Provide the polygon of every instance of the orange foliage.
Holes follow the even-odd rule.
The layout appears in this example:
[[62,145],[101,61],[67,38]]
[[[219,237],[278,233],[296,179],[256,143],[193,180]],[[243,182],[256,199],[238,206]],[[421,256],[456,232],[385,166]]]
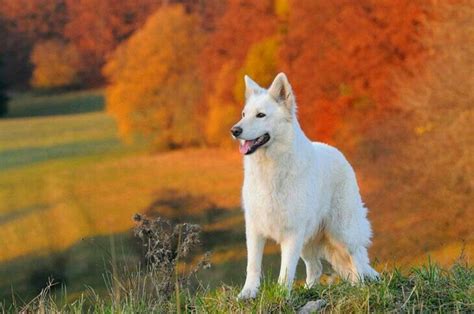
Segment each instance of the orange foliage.
[[49,41],[41,42],[36,45],[32,52],[31,61],[34,66],[34,71],[31,81],[32,87],[45,88],[50,88],[65,87],[73,85],[78,82],[77,72],[78,54],[74,47],[57,40],[51,40]]
[[236,73],[243,64],[249,49],[252,45],[265,39],[272,35],[275,31],[276,25],[276,20],[273,10],[273,0],[256,1],[246,0],[229,0],[224,14],[217,19],[216,24],[216,29],[208,38],[204,49],[202,55],[201,67],[207,90],[212,92],[215,88],[216,81],[223,66],[232,63],[235,75],[229,70],[227,77],[221,77],[222,81],[218,82],[222,95],[235,104],[232,100],[237,77]]
[[[377,109],[383,109],[392,104],[395,96],[394,89],[394,74],[402,72],[416,73],[426,53],[423,43],[425,31],[425,23],[429,16],[428,5],[423,1],[402,0],[364,1],[339,0],[335,1],[292,1],[288,24],[288,32],[284,39],[281,57],[283,67],[288,72],[300,104],[302,123],[310,135],[328,140],[333,132],[317,133],[327,128],[334,128],[333,121],[342,118],[339,113],[360,109],[370,113]],[[318,106],[322,103],[333,103],[336,108],[326,115],[325,108]]]
[[143,28],[139,30],[117,49],[105,67],[104,72],[110,83],[106,91],[107,101],[107,109],[117,120],[121,134],[126,136],[137,132],[150,136],[158,146],[178,146],[196,144],[202,136],[199,135],[195,110],[195,104],[200,98],[201,88],[196,69],[198,60],[197,54],[202,44],[202,37],[200,33],[195,31],[199,22],[195,16],[186,13],[183,7],[177,5],[163,8],[159,10],[149,18]]
[[[230,0],[225,12],[217,22],[217,29],[209,38],[209,43],[203,52],[203,66],[208,92],[207,106],[216,101],[232,103],[239,109],[243,100],[242,75],[249,74],[263,85],[269,84],[272,75],[282,69],[288,72],[300,104],[300,116],[304,128],[311,137],[329,141],[346,141],[345,134],[354,139],[371,123],[377,119],[378,112],[386,111],[394,102],[396,95],[394,88],[396,75],[402,73],[414,74],[422,65],[427,52],[423,44],[427,21],[431,18],[431,6],[425,2],[404,0],[364,1],[339,0],[331,2],[286,0],[251,2],[243,0]],[[217,78],[223,67],[230,64],[236,74]],[[350,119],[361,117],[363,122],[356,126],[351,125]],[[214,91],[219,88],[219,97]]]
[[75,45],[81,56],[81,63],[80,67],[81,73],[85,80],[90,84],[101,81],[101,74],[100,70],[105,62],[106,57],[110,55],[119,43],[131,35],[133,31],[142,26],[146,19],[153,10],[159,6],[161,1],[151,0],[129,1],[101,0],[66,0],[68,12],[70,18],[64,29],[64,36],[68,39]]

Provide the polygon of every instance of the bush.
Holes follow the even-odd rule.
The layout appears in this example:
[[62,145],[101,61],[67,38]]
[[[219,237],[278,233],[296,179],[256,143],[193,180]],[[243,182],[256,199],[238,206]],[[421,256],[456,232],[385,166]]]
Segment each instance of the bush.
[[79,60],[79,57],[74,47],[58,40],[48,40],[36,44],[31,55],[31,61],[34,67],[31,83],[32,86],[38,88],[59,88],[72,86],[78,84],[78,77],[77,68]]
[[173,295],[178,284],[180,288],[185,288],[190,286],[191,277],[202,268],[210,268],[208,252],[201,261],[188,273],[184,275],[177,271],[178,263],[189,257],[190,253],[201,243],[200,240],[201,227],[199,225],[184,223],[172,225],[170,221],[159,217],[154,219],[150,219],[143,215],[137,214],[133,217],[137,225],[134,230],[136,236],[141,239],[145,250],[145,257],[149,268],[158,274],[160,278],[157,290],[159,295],[168,299]]

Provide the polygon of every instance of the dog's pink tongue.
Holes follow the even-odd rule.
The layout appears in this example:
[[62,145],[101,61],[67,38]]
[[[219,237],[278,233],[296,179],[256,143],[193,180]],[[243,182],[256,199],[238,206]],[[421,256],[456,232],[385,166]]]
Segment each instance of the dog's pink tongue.
[[243,144],[241,143],[239,147],[239,150],[241,154],[246,154],[250,149],[251,145],[251,141],[247,141],[246,139]]

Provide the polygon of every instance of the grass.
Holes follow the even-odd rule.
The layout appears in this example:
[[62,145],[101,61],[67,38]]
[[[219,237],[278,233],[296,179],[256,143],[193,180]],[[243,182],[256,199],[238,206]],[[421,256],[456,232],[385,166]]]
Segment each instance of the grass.
[[255,301],[247,302],[239,302],[235,300],[235,296],[238,291],[235,287],[215,291],[201,298],[197,306],[201,308],[206,312],[293,312],[309,301],[323,299],[327,304],[326,310],[330,312],[346,313],[351,312],[415,312],[419,311],[460,312],[474,310],[474,303],[473,289],[474,273],[472,268],[457,265],[448,271],[434,265],[415,267],[406,276],[396,270],[384,273],[379,281],[353,286],[346,282],[341,282],[331,285],[318,285],[314,288],[308,290],[300,286],[288,297],[279,287],[272,283],[265,283],[262,291]]
[[76,114],[101,111],[104,107],[103,94],[101,90],[88,90],[86,91],[79,91],[48,93],[41,93],[33,91],[18,93],[12,93],[11,100],[8,105],[8,111],[7,118],[30,117]]
[[[124,149],[116,135],[116,129],[114,121],[102,112],[84,112],[79,109],[85,106],[92,107],[99,106],[95,103],[104,103],[101,94],[95,91],[90,93],[83,92],[52,96],[42,96],[34,97],[30,95],[19,95],[9,104],[10,112],[7,118],[0,119],[0,171],[21,166],[26,166],[40,162],[79,156],[85,156]],[[57,112],[64,112],[58,109],[54,111],[54,115],[46,115],[47,110],[52,110],[56,107],[67,108],[71,111],[75,108],[79,112],[60,115]],[[32,116],[25,116],[28,107],[32,111]],[[41,115],[35,115],[35,110],[41,111]],[[94,103],[86,106],[90,102]]]
[[[340,282],[330,285],[319,285],[308,290],[302,286],[297,286],[290,295],[273,282],[265,281],[259,294],[255,300],[245,301],[238,301],[236,297],[239,287],[225,285],[213,290],[200,286],[196,289],[179,291],[179,303],[176,297],[169,300],[149,299],[140,296],[142,292],[122,287],[115,288],[110,284],[108,297],[99,297],[92,288],[82,294],[74,301],[67,301],[67,293],[63,291],[61,296],[52,297],[46,290],[26,306],[13,305],[3,310],[10,311],[26,310],[30,311],[55,312],[134,313],[144,313],[183,312],[206,313],[294,313],[309,301],[324,299],[326,305],[322,311],[333,313],[402,312],[422,312],[465,313],[474,311],[474,268],[459,263],[447,270],[433,264],[412,268],[406,275],[397,270],[382,273],[380,280],[354,286],[346,282]],[[143,281],[145,277],[141,276],[129,276],[132,281]]]

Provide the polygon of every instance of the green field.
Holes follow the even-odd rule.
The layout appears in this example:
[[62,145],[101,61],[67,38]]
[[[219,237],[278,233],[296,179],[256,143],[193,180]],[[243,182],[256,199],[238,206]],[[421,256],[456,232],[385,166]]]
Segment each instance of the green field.
[[56,93],[41,93],[32,91],[19,93],[15,92],[11,94],[11,100],[8,105],[9,109],[6,118],[31,117],[35,117],[59,115],[77,114],[103,111],[104,107],[104,100],[102,90],[96,90],[94,91],[60,92]]

